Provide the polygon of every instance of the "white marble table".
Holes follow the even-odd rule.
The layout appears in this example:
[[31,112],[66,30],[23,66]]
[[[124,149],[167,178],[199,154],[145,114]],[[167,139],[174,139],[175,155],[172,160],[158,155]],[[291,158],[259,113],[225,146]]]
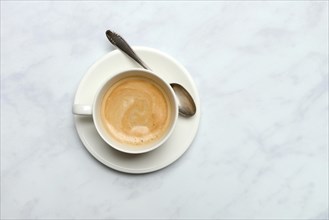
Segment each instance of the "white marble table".
[[[1,1],[1,218],[6,219],[91,219],[119,218],[228,219],[326,219],[328,214],[328,1],[289,1],[209,2],[115,2],[69,1],[45,2]],[[94,159],[83,146],[75,130],[71,110],[75,91],[80,80],[90,65],[105,54],[113,50],[105,38],[104,31],[109,27],[122,34],[131,44],[156,48],[176,58],[189,70],[199,89],[202,106],[199,131],[188,152],[174,164],[160,171],[144,175],[128,175],[111,170]]]

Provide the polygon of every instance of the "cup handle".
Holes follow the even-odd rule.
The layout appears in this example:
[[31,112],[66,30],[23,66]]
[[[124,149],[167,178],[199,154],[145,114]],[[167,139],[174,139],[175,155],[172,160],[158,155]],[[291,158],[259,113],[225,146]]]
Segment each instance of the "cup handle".
[[92,114],[92,107],[91,105],[75,104],[73,106],[73,114],[78,115],[87,116],[91,116]]

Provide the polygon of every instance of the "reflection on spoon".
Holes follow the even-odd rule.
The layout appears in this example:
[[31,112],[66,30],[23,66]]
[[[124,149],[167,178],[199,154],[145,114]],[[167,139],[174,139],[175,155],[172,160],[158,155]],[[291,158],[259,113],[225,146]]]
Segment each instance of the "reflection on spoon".
[[[174,91],[179,102],[179,114],[185,117],[189,117],[193,116],[196,112],[196,107],[195,103],[193,99],[189,93],[182,85],[176,83],[172,83],[170,84]],[[134,60],[144,68],[144,69],[151,70],[139,57],[122,37],[114,32],[107,30],[106,35],[109,41],[115,46],[127,55]]]

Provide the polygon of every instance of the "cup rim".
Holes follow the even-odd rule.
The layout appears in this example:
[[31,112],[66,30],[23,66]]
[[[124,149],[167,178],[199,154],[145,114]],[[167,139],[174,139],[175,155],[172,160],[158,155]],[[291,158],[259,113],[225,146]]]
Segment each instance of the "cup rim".
[[[119,151],[124,153],[135,154],[140,154],[149,152],[156,149],[162,145],[172,134],[177,122],[179,110],[178,109],[178,104],[176,96],[173,89],[168,82],[154,72],[153,71],[140,68],[129,68],[131,69],[124,70],[113,75],[104,80],[104,81],[97,91],[93,102],[92,111],[92,115],[95,127],[98,133],[105,142],[111,147]],[[145,148],[137,149],[139,148],[132,149],[134,148],[128,149],[129,145],[124,148],[113,141],[111,139],[106,133],[103,129],[99,119],[97,119],[97,109],[99,108],[96,104],[103,89],[109,81],[120,75],[135,71],[150,74],[161,82],[162,85],[166,86],[169,92],[171,97],[168,97],[173,101],[175,112],[173,112],[173,118],[166,135],[162,137],[162,139],[149,147]]]

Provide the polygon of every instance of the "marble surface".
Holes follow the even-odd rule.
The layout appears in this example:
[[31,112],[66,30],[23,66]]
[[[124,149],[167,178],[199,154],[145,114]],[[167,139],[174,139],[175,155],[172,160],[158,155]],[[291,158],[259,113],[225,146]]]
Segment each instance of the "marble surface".
[[[1,219],[103,219],[108,218],[143,219],[156,218],[169,219],[328,219],[328,1],[285,1],[151,2],[59,1],[45,2],[1,1]],[[177,59],[189,70],[199,90],[202,105],[199,131],[192,145],[186,154],[174,164],[160,171],[144,175],[128,175],[111,170],[98,162],[85,150],[75,130],[71,110],[75,91],[86,70],[99,58],[113,49],[106,40],[104,32],[109,27],[122,34],[131,44],[151,47],[164,51]]]

